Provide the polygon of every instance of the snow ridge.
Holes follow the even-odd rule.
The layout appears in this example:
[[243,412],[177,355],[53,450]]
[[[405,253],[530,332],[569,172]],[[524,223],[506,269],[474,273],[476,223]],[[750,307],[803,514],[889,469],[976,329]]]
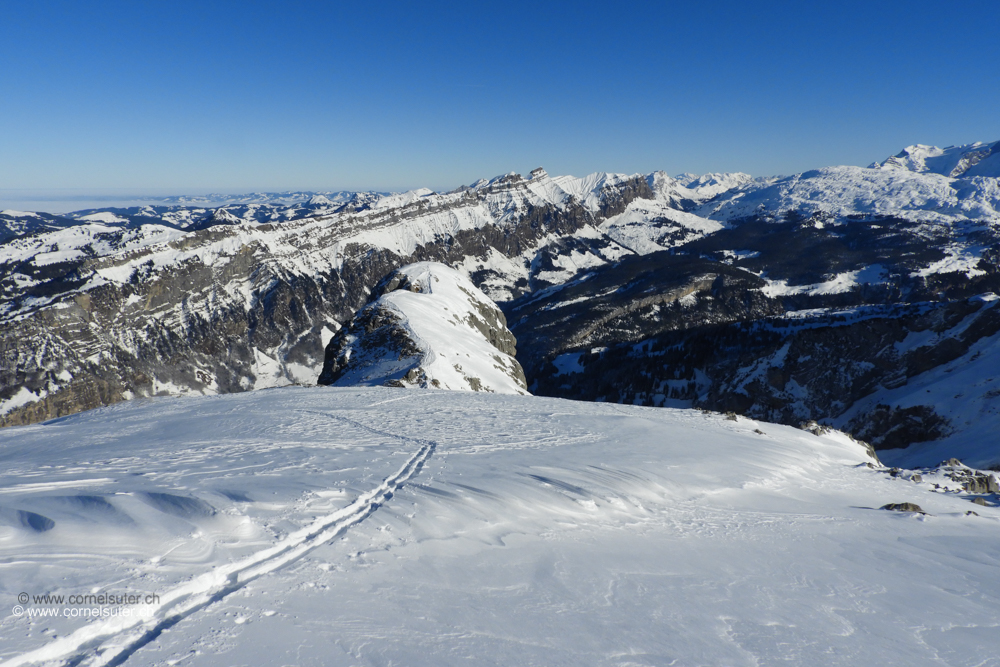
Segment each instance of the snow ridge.
[[919,173],[932,173],[947,176],[951,178],[966,178],[978,176],[1000,178],[1000,141],[987,144],[980,142],[958,146],[951,146],[944,148],[919,144],[906,147],[900,153],[881,162],[874,162],[869,168],[884,170],[906,170]]
[[367,306],[331,340],[326,352],[326,361],[319,383],[339,386],[378,385],[527,394],[523,371],[515,358],[514,338],[507,328],[503,312],[465,276],[441,263],[420,262],[397,269],[376,287],[377,299]]

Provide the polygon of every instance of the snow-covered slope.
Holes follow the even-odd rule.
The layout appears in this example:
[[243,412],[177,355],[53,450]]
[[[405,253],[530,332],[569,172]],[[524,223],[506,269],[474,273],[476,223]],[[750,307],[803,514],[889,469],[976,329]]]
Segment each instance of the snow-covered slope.
[[[380,388],[285,388],[240,395],[139,400],[39,425],[6,429],[0,442],[1,593],[0,658],[4,664],[249,665],[766,665],[772,664],[911,665],[983,665],[1000,651],[999,511],[994,496],[962,492],[957,470],[922,471],[923,480],[875,467],[862,446],[837,433],[820,434],[701,412],[586,403],[534,397]],[[69,603],[69,595],[141,595],[138,605]],[[917,503],[926,515],[879,510],[884,504]],[[107,610],[107,617],[85,618],[84,609]],[[34,600],[45,594],[65,596],[61,603]]]
[[734,173],[710,173],[702,175],[687,173],[676,176],[674,180],[678,184],[694,192],[697,198],[709,199],[734,189],[750,184],[754,180],[751,175],[740,172]]
[[943,149],[938,147],[919,144],[907,147],[897,155],[891,157],[880,163],[876,162],[869,167],[882,170],[906,170],[923,173],[933,173],[955,178],[969,178],[977,176],[996,178],[1000,177],[1000,141],[986,144],[980,142],[959,146],[951,146]]
[[756,181],[728,192],[692,211],[700,216],[720,220],[733,220],[764,214],[794,210],[806,215],[821,211],[836,216],[872,215],[897,216],[924,221],[951,223],[970,220],[1000,221],[1000,180],[993,178],[954,179],[934,173],[922,173],[898,169],[879,169],[839,166],[819,169],[784,178]]
[[357,313],[350,323],[340,329],[327,346],[324,367],[319,379],[319,384],[341,386],[391,386],[527,394],[523,370],[514,357],[516,341],[508,329],[503,312],[464,275],[440,263],[422,262],[401,267],[385,278],[374,291],[375,299]]

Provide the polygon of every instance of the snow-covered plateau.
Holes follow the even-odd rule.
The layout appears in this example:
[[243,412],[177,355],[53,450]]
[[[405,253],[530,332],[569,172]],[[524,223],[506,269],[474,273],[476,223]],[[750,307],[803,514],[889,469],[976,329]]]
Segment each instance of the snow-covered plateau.
[[[776,665],[1000,665],[1000,516],[994,479],[981,475],[974,493],[964,489],[974,472],[959,466],[913,471],[886,469],[871,459],[865,446],[840,433],[818,428],[808,431],[709,412],[578,402],[552,398],[418,389],[291,387],[222,396],[139,399],[38,424],[4,429],[0,442],[0,665],[19,665]],[[904,502],[920,512],[879,509]]]

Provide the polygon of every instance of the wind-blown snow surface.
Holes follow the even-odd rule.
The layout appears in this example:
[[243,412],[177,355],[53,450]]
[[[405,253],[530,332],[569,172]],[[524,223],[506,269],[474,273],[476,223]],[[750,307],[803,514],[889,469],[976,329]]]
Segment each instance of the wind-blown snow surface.
[[[516,396],[377,388],[287,388],[224,396],[141,400],[3,432],[0,507],[50,519],[55,525],[42,533],[21,524],[0,528],[0,572],[5,614],[0,623],[1,663],[315,665],[754,665],[783,663],[837,665],[995,665],[1000,644],[1000,508],[973,506],[965,493],[945,492],[867,467],[864,447],[838,434],[822,435],[713,414]],[[160,597],[143,618],[101,619],[14,617],[10,610],[18,594],[155,593]],[[929,515],[908,515],[873,509],[888,502],[918,502]]]

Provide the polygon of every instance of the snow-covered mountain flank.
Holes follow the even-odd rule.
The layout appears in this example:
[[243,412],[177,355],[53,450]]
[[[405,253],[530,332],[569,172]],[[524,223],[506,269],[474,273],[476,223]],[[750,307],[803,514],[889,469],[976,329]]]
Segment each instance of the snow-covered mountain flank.
[[378,385],[526,394],[526,383],[522,368],[515,358],[517,341],[507,328],[504,313],[464,275],[440,263],[422,262],[396,269],[374,289],[372,301],[358,312],[332,339],[326,349],[324,366],[318,382],[325,385],[346,386]]
[[982,176],[995,178],[1000,177],[1000,141],[987,144],[979,142],[961,146],[951,146],[943,149],[933,146],[919,145],[909,146],[898,154],[880,162],[872,163],[871,168],[886,170],[900,169],[923,173],[935,173],[953,178]]
[[[317,381],[337,330],[370,329],[363,312],[397,312],[389,303],[409,297],[402,293],[377,306],[376,286],[398,268],[426,260],[446,264],[502,308],[518,341],[517,356],[532,393],[659,406],[704,407],[793,424],[812,419],[840,426],[882,448],[951,446],[953,455],[1000,465],[1000,447],[982,445],[977,433],[1000,427],[991,365],[1000,329],[995,293],[1000,293],[1000,179],[993,170],[998,142],[943,149],[916,146],[870,168],[832,166],[787,177],[754,179],[745,174],[595,174],[585,177],[506,174],[443,194],[424,189],[398,194],[358,193],[280,202],[241,201],[214,208],[180,203],[141,211],[94,210],[62,217],[3,211],[4,239],[0,245],[0,424],[28,424],[131,398],[163,394],[214,394]],[[364,344],[344,333],[334,346],[337,355]],[[414,348],[447,350],[448,343],[424,339]]]
[[[1000,539],[996,478],[953,464],[912,471],[883,468],[846,435],[817,428],[810,431],[699,411],[588,403],[540,397],[377,387],[312,387],[201,397],[143,399],[3,432],[0,478],[0,584],[6,607],[0,618],[0,661],[7,667],[26,665],[571,665],[989,665],[1000,649],[1000,582],[996,576]],[[100,603],[100,596],[138,595],[137,604]]]

